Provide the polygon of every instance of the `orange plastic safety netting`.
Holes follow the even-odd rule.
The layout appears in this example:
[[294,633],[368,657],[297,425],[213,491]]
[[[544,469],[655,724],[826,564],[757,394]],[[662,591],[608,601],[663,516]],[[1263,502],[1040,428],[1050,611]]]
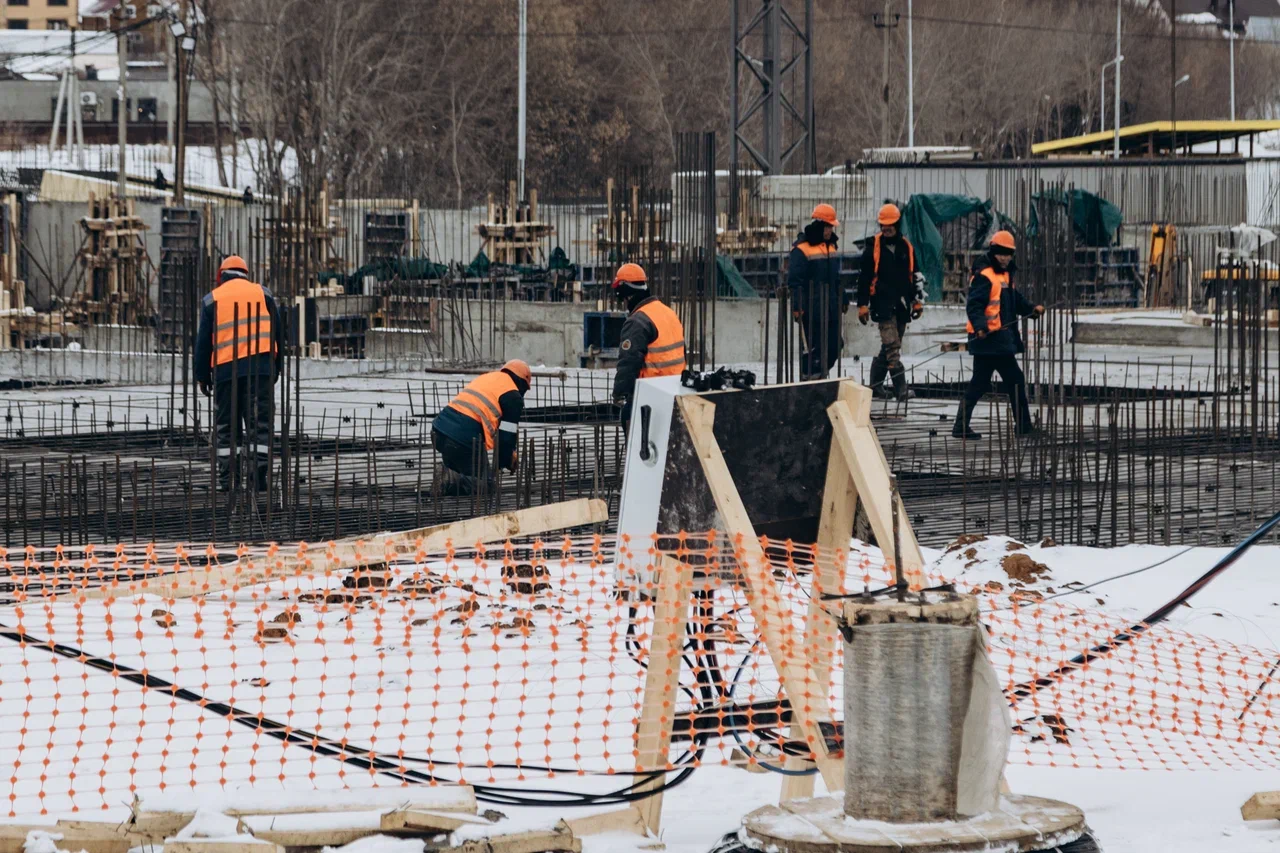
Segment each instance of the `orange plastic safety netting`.
[[[820,594],[884,587],[892,573],[874,547],[829,554],[765,540],[768,567],[753,567],[747,544],[712,532],[664,540],[665,555],[692,565],[679,627],[655,618],[655,602],[673,574],[653,545],[595,536],[450,548],[438,553],[368,553],[345,546],[222,549],[159,546],[4,553],[9,599],[0,608],[0,781],[10,816],[118,808],[140,793],[247,785],[332,788],[454,782],[620,788],[633,770],[724,763],[793,764],[805,745],[791,730],[791,706],[779,687],[778,664],[800,674],[805,709],[835,722],[842,716],[841,640],[831,627],[841,604]],[[1157,626],[1088,665],[1030,691],[1014,703],[1014,762],[1089,767],[1156,768],[1274,767],[1280,752],[1269,679],[1279,653],[1237,646]],[[980,589],[992,660],[1012,693],[1128,627],[1120,617],[1056,602],[1035,605]],[[672,733],[668,751],[640,732],[655,637],[672,641],[658,668],[679,670],[678,687],[658,706]],[[742,567],[752,571],[764,596],[749,594]],[[815,591],[815,578],[838,578],[835,589]]]

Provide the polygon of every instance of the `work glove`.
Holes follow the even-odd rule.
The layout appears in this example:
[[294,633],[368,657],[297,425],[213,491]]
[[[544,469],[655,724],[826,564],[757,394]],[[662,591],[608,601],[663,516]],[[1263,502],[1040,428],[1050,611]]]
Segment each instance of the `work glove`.
[[858,318],[860,323],[864,325],[868,324],[870,317],[869,307],[865,305],[860,305],[858,308]]
[[509,471],[513,473],[517,472],[518,468],[518,451],[513,451],[512,454],[511,462],[509,467]]
[[212,385],[207,382],[200,382],[199,385],[201,391],[204,396],[208,397],[212,397]]
[[1032,317],[1037,318],[1041,317],[1045,312],[1046,308],[1042,305],[1036,305],[1033,310]]
[[923,312],[923,307],[922,303],[917,301],[911,306],[911,319],[916,320],[922,316]]
[[916,291],[916,298],[918,302],[923,302],[927,283],[924,275],[921,271],[916,271],[913,277],[913,281]]
[[980,329],[975,332],[975,337],[980,340],[984,339],[987,335],[986,329]]

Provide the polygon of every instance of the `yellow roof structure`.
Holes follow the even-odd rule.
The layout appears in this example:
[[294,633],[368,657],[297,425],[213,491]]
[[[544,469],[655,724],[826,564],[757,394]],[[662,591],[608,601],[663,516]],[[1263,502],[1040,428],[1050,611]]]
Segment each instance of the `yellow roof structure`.
[[[1218,121],[1189,120],[1175,122],[1159,121],[1121,127],[1119,132],[1121,153],[1128,155],[1153,154],[1181,149],[1206,142],[1218,142],[1280,129],[1280,120],[1222,120]],[[1032,155],[1079,155],[1110,152],[1113,147],[1114,131],[1110,130],[1033,144],[1031,150]]]

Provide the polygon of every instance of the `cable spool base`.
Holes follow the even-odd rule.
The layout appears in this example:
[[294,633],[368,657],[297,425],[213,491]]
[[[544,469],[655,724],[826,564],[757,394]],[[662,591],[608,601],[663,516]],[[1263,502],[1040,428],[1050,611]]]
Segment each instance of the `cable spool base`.
[[1087,832],[1084,813],[1074,806],[1050,799],[1018,795],[1003,795],[997,809],[965,820],[897,824],[852,819],[845,815],[843,793],[830,796],[792,801],[755,810],[744,818],[740,838],[751,848],[790,853],[955,853],[965,851],[996,850],[1021,853],[1051,850],[1079,839]]

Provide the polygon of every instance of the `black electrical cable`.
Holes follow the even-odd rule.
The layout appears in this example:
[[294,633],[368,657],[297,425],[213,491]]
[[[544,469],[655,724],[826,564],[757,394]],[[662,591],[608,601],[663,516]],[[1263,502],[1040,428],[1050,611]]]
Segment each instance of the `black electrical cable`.
[[[384,758],[372,758],[372,750],[365,750],[363,755],[354,754],[350,747],[311,732],[287,726],[260,713],[253,714],[229,704],[212,700],[196,692],[116,662],[93,656],[76,647],[44,640],[0,624],[0,636],[27,647],[39,648],[146,688],[164,692],[288,744],[303,747],[317,754],[409,783],[428,784],[456,784],[456,780],[445,779],[430,773],[406,768]],[[514,788],[489,785],[472,785],[478,801],[496,805],[544,807],[616,805],[639,801],[677,786],[689,778],[704,752],[709,733],[696,733],[692,739],[693,747],[671,764],[680,770],[675,777],[643,791],[639,787],[666,776],[667,770],[627,774],[639,777],[637,781],[617,790],[602,794],[587,794],[563,790]],[[495,765],[531,770],[540,769],[533,765]],[[444,764],[426,759],[410,759],[415,763]],[[487,769],[490,765],[472,765],[478,769]]]
[[1043,676],[1016,686],[1007,692],[1012,704],[1037,692],[1040,688],[1051,685],[1061,678],[1098,658],[1110,653],[1123,644],[1130,642],[1156,624],[1162,621],[1179,606],[1202,589],[1215,578],[1232,565],[1255,544],[1267,536],[1280,522],[1279,512],[1265,522],[1228,554],[1175,597],[1126,630],[1118,632],[1108,640],[1077,655],[1069,661]]

